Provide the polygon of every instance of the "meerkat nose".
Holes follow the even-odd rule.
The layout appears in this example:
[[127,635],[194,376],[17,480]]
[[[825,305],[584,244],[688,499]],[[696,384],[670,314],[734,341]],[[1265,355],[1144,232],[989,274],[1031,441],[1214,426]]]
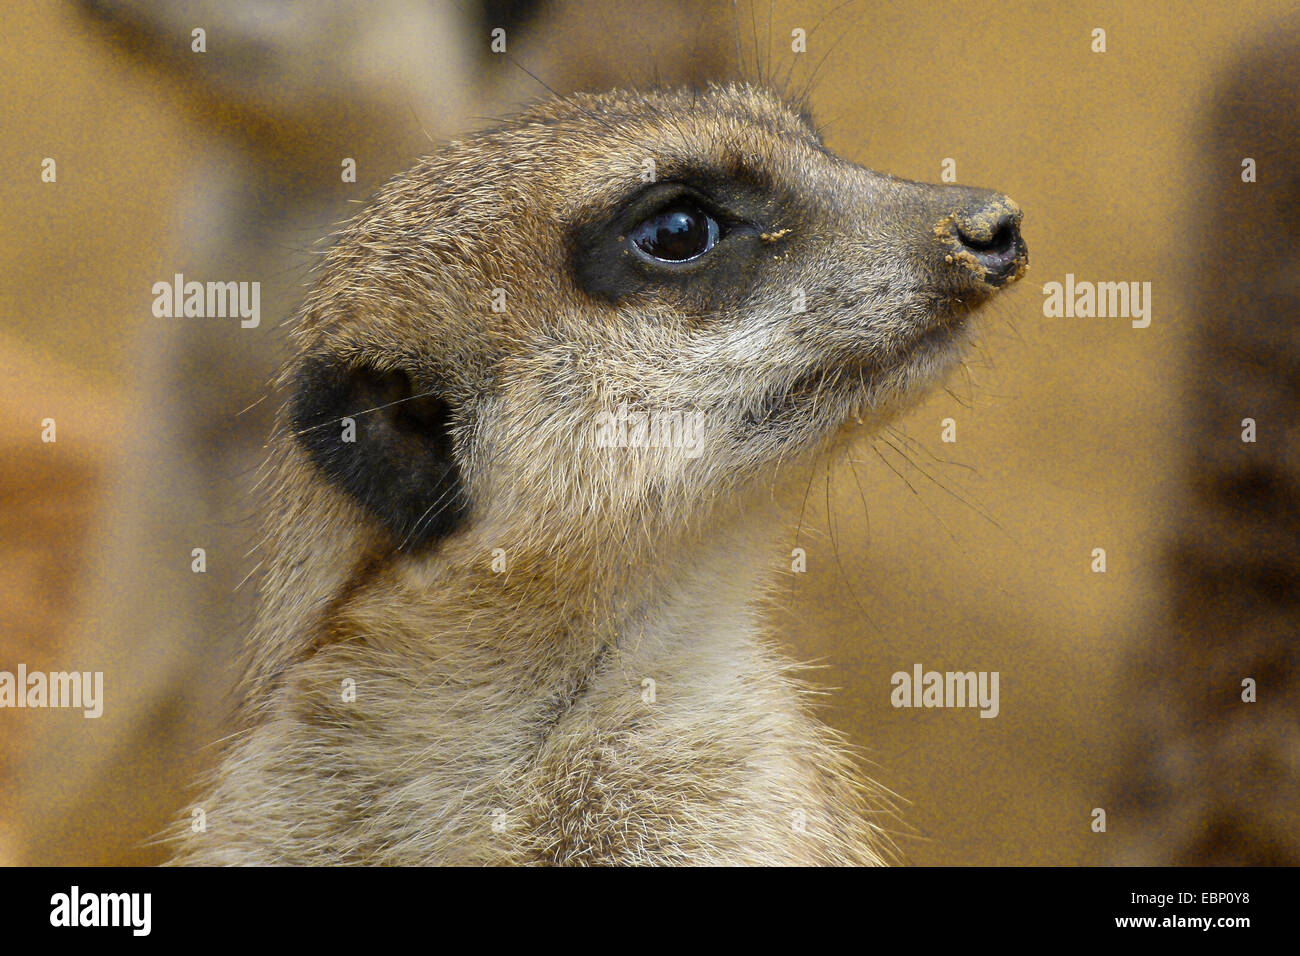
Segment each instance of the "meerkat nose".
[[970,269],[989,286],[999,286],[1022,275],[1028,263],[1028,253],[1020,229],[1022,211],[1009,197],[992,194],[962,209],[945,220],[945,236],[959,251],[953,258]]

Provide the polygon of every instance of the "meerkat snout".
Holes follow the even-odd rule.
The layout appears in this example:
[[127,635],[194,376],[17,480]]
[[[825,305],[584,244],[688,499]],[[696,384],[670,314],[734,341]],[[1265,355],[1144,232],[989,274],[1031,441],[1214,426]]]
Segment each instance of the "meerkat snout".
[[1006,196],[987,194],[976,198],[956,213],[942,220],[936,230],[936,236],[951,245],[953,259],[970,269],[978,279],[994,288],[1021,277],[1028,265],[1028,250],[1020,231],[1022,213],[1018,206]]
[[449,145],[385,187],[328,251],[295,331],[295,355],[279,381],[289,395],[273,454],[264,597],[244,692],[248,724],[206,801],[208,834],[190,840],[185,859],[252,862],[879,862],[886,852],[874,800],[831,733],[810,716],[796,674],[761,638],[752,604],[773,564],[766,533],[779,478],[860,420],[874,426],[900,411],[962,358],[972,311],[1025,268],[1019,209],[990,192],[901,181],[833,156],[804,116],[771,94],[742,85],[695,90],[581,94],[540,104],[504,126]]

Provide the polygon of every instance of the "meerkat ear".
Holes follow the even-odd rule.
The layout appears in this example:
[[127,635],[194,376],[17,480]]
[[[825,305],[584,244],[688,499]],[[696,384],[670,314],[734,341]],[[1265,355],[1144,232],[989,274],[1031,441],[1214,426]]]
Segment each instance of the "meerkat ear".
[[307,358],[299,368],[289,409],[294,436],[326,479],[356,500],[389,532],[398,550],[417,550],[451,534],[465,519],[467,507],[460,470],[454,455],[451,405],[435,391],[416,389],[409,374],[327,357]]

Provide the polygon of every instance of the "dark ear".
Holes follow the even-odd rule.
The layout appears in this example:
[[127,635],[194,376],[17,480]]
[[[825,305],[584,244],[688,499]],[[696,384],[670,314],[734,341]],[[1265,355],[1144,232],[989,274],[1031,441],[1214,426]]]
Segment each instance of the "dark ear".
[[400,371],[381,371],[363,364],[347,363],[328,357],[307,358],[298,371],[290,404],[290,420],[296,439],[326,478],[361,504],[389,532],[397,549],[416,550],[448,535],[464,521],[467,508],[459,468],[454,457],[451,430],[451,408],[443,397],[415,388],[409,375]]

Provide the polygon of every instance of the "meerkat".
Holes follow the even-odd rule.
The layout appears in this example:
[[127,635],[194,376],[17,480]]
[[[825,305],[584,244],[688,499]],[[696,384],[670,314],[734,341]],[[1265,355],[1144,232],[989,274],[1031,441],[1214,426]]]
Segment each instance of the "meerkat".
[[[839,737],[814,717],[799,670],[763,635],[763,591],[781,566],[775,541],[794,464],[816,458],[895,417],[959,362],[972,334],[972,312],[1028,267],[1019,209],[1008,197],[967,187],[922,185],[871,171],[829,153],[807,117],[773,92],[741,84],[700,89],[572,95],[538,104],[502,127],[450,144],[386,186],[326,254],[293,334],[295,354],[278,381],[287,396],[271,451],[265,572],[237,734],[201,800],[203,827],[186,826],[175,861],[205,864],[880,864],[892,856],[881,791],[864,781]],[[681,442],[636,425],[690,415],[699,433]]]
[[[80,720],[41,720],[27,739],[12,818],[21,819],[17,859],[42,865],[157,862],[156,835],[211,754],[204,745],[220,732],[222,711],[240,675],[232,665],[255,612],[255,588],[243,584],[259,532],[252,489],[276,407],[265,390],[286,357],[282,318],[296,311],[306,290],[299,280],[319,254],[304,238],[318,235],[405,166],[427,140],[464,129],[479,114],[507,114],[532,97],[535,81],[474,38],[497,26],[510,36],[510,57],[564,87],[600,87],[656,68],[687,83],[719,72],[732,38],[723,31],[697,28],[701,17],[724,0],[662,0],[654,5],[659,36],[698,35],[691,44],[651,49],[631,30],[615,36],[593,23],[588,3],[528,4],[495,9],[483,0],[452,3],[358,0],[302,5],[270,33],[260,0],[222,0],[203,9],[209,51],[195,55],[189,43],[196,9],[144,0],[89,0],[74,6],[101,51],[129,58],[179,97],[155,106],[161,117],[180,106],[213,134],[187,147],[177,201],[203,213],[185,216],[173,252],[159,251],[162,272],[134,278],[148,283],[180,273],[202,279],[261,280],[261,321],[255,328],[221,320],[145,321],[130,361],[133,397],[126,413],[137,424],[104,478],[103,510],[91,540],[81,597],[68,599],[84,611],[68,631],[68,655],[106,662],[130,678],[114,681],[114,704],[88,735]],[[601,14],[612,24],[644,16],[644,4],[630,0],[600,0]],[[571,57],[562,42],[594,35],[604,38],[592,56]],[[93,841],[70,838],[69,822],[100,835]],[[203,573],[191,570],[196,546],[206,554]]]
[[1189,360],[1184,375],[1186,404],[1176,515],[1160,555],[1165,592],[1129,661],[1122,696],[1132,702],[1128,749],[1116,770],[1111,800],[1125,840],[1113,852],[1118,863],[1139,865],[1300,866],[1300,656],[1295,639],[1300,630],[1300,444],[1295,424],[1300,407],[1300,342],[1294,319],[1300,307],[1300,270],[1293,249],[1300,184],[1291,155],[1300,127],[1300,33],[1245,52],[1216,81],[1201,121],[1188,218],[1198,229],[1185,266],[1191,293]]

